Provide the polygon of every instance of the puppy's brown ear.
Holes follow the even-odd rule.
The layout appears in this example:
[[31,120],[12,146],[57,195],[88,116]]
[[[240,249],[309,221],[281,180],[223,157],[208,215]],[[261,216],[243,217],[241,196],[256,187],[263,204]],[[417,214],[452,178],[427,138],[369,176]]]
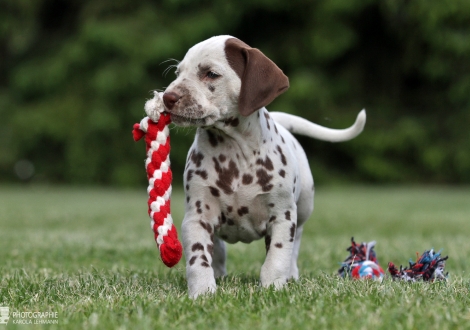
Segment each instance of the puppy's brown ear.
[[266,106],[270,103],[279,95],[288,89],[289,85],[288,77],[284,74],[280,68],[260,51],[258,49],[252,48],[238,39],[234,38],[229,38],[225,44],[225,54],[229,64],[241,79],[241,88],[238,102],[239,104],[239,111],[243,116],[247,116],[259,109]]

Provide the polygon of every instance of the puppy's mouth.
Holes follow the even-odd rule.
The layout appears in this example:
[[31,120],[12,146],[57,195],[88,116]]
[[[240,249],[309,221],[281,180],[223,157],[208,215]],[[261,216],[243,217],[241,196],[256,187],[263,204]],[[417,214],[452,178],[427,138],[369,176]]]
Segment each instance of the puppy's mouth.
[[178,126],[185,127],[195,127],[206,126],[208,122],[209,116],[198,118],[191,117],[178,114],[177,114],[170,112],[170,116],[173,123]]

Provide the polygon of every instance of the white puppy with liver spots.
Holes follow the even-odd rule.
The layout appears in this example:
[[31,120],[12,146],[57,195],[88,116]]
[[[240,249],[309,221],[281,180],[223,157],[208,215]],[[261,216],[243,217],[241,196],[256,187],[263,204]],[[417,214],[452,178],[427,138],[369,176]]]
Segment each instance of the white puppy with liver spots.
[[344,130],[335,130],[322,127],[295,116],[283,113],[269,113],[264,107],[289,87],[288,79],[278,67],[261,52],[230,36],[216,36],[192,47],[177,67],[177,79],[170,84],[163,95],[164,106],[177,126],[198,126],[194,142],[189,152],[184,176],[186,199],[186,211],[182,227],[182,238],[186,261],[186,270],[190,298],[216,290],[215,277],[226,275],[226,260],[225,242],[234,243],[239,241],[247,243],[264,237],[266,245],[266,259],[261,269],[261,284],[266,287],[271,285],[280,288],[291,278],[298,279],[297,259],[303,227],[313,210],[314,184],[306,156],[301,146],[289,131],[332,142],[347,141],[357,136],[363,129],[366,117],[364,111],[360,112],[353,126]]

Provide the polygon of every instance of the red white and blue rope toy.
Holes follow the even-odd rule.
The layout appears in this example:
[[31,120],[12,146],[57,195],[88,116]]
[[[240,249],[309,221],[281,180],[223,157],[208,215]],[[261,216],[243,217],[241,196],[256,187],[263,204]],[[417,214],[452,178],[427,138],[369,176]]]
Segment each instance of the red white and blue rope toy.
[[149,183],[147,191],[149,196],[148,203],[148,212],[151,219],[151,227],[154,233],[156,243],[159,249],[162,261],[167,267],[172,267],[178,263],[182,256],[182,246],[178,239],[178,235],[170,211],[170,204],[172,175],[169,156],[170,150],[170,139],[168,126],[171,122],[170,115],[164,111],[164,107],[161,96],[158,92],[154,92],[154,97],[146,102],[145,109],[147,116],[141,120],[140,124],[134,124],[133,129],[133,137],[136,142],[145,136],[146,148],[147,157],[145,163],[146,170]]
[[[432,249],[425,251],[420,257],[418,253],[416,263],[409,259],[409,267],[403,268],[401,265],[399,270],[391,261],[388,265],[388,270],[393,280],[409,281],[413,282],[418,281],[423,281],[434,282],[435,280],[442,281],[446,281],[448,277],[448,272],[445,272],[445,262],[449,256],[441,257],[442,250],[436,252]],[[374,241],[367,243],[364,242],[359,245],[351,237],[351,245],[347,250],[350,254],[345,261],[341,263],[341,267],[338,271],[338,275],[345,277],[350,277],[354,279],[360,279],[364,278],[378,280],[382,280],[385,274],[381,267],[379,266],[374,248],[376,242]]]
[[383,270],[378,263],[375,251],[373,249],[376,243],[374,240],[368,243],[363,242],[359,246],[354,240],[354,236],[351,239],[351,245],[347,250],[351,254],[341,263],[341,267],[338,271],[338,274],[343,277],[350,277],[354,279],[371,279],[381,281],[385,274]]
[[448,277],[448,273],[445,272],[445,262],[448,258],[448,256],[441,258],[441,254],[442,250],[436,252],[432,249],[424,251],[424,252],[421,256],[417,257],[416,263],[409,259],[409,267],[403,268],[401,265],[399,271],[392,262],[389,262],[388,267],[388,271],[394,280],[412,281],[413,282],[422,280],[432,282],[436,280],[442,281],[446,281]]

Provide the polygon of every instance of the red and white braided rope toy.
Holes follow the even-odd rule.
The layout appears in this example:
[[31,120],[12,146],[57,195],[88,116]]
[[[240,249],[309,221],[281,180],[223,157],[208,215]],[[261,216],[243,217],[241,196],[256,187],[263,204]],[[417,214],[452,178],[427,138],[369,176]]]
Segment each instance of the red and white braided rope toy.
[[154,233],[156,242],[159,249],[162,261],[167,267],[172,267],[178,263],[182,255],[182,246],[178,239],[177,231],[170,212],[170,204],[172,175],[169,156],[170,148],[170,139],[168,126],[171,122],[170,115],[164,112],[164,107],[159,93],[154,92],[154,98],[146,102],[145,109],[147,117],[143,118],[140,124],[134,124],[133,129],[133,135],[135,142],[145,136],[147,158],[145,164],[149,184],[147,191],[149,196],[148,203],[148,212],[151,219],[151,227]]

